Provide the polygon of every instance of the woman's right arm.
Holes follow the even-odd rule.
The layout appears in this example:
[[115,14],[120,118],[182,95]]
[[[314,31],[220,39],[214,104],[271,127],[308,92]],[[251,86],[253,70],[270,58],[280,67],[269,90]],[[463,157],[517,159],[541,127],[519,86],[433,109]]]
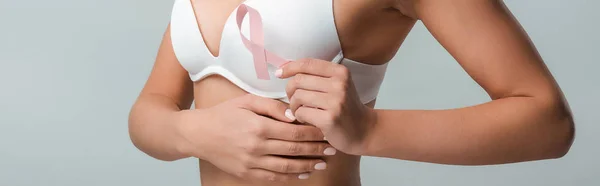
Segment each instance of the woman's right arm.
[[171,161],[188,157],[178,149],[178,144],[181,140],[174,125],[178,117],[183,110],[189,109],[193,100],[193,85],[187,73],[178,62],[174,54],[170,38],[170,26],[163,35],[163,39],[158,52],[154,66],[148,79],[143,89],[131,110],[129,120],[129,131],[131,139],[134,145],[142,151],[155,158],[167,161]]

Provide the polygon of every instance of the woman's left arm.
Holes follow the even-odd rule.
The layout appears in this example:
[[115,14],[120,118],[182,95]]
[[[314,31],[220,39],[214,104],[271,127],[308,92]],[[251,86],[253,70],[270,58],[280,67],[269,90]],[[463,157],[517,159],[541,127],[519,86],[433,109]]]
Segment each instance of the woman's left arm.
[[[525,32],[502,2],[497,0],[414,0],[415,15],[419,18],[434,36],[460,64],[473,79],[488,92],[493,101],[465,108],[442,110],[379,110],[365,108],[357,105],[355,92],[349,79],[350,74],[341,67],[317,60],[308,60],[301,63],[291,63],[283,67],[282,78],[302,74],[301,78],[288,85],[288,94],[291,98],[291,105],[297,118],[321,128],[332,145],[348,153],[444,164],[471,165],[484,165],[510,163],[563,157],[568,152],[574,137],[574,122],[568,105],[560,89]],[[314,103],[327,103],[318,106]]]
[[442,44],[467,72],[492,98],[492,102],[465,108],[448,110],[426,111],[376,110],[377,119],[371,134],[366,154],[371,155],[440,163],[474,165],[507,163],[564,157],[571,145],[574,137],[574,122],[567,103],[559,87],[525,32],[501,0],[416,0],[414,4],[415,13],[438,41]]

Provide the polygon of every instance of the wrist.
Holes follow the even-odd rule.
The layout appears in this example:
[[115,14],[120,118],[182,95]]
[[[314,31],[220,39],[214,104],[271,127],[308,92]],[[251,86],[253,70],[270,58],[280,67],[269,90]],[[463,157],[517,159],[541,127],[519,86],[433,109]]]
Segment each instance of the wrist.
[[374,139],[377,135],[376,129],[378,124],[379,119],[378,116],[378,110],[376,109],[371,108],[367,108],[366,117],[364,124],[366,125],[366,132],[362,142],[361,145],[360,151],[358,155],[369,155],[373,144],[375,139]]
[[197,110],[182,110],[177,112],[176,112],[174,116],[175,120],[173,124],[175,131],[174,145],[176,153],[186,158],[191,157],[195,157],[200,156],[196,152],[196,148],[191,141],[187,134],[189,132],[192,130],[189,125],[191,119],[192,121]]

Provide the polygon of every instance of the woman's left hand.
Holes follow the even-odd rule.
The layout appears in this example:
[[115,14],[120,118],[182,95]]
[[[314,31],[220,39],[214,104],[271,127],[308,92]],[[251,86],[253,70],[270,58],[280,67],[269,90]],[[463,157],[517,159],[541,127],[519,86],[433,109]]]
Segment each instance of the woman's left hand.
[[352,81],[350,73],[345,66],[327,61],[316,59],[303,59],[295,61],[289,62],[276,72],[275,75],[280,78],[291,78],[287,85],[286,90],[290,103],[290,108],[293,114],[299,122],[314,125],[321,129],[327,141],[335,148],[345,153],[359,155],[364,151],[367,137],[375,118],[373,109],[364,105],[360,100],[357,92]]

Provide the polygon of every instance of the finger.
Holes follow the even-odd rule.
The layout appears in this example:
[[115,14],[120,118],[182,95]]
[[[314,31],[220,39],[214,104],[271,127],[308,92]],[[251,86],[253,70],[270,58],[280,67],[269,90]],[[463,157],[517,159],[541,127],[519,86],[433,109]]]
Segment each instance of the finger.
[[324,136],[319,128],[314,126],[306,125],[300,125],[287,123],[283,123],[272,120],[265,124],[265,137],[269,139],[273,139],[289,141],[305,142],[316,141],[322,141]]
[[293,114],[294,113],[295,113],[298,108],[302,106],[304,106],[322,109],[326,110],[330,108],[335,105],[330,104],[331,101],[336,99],[333,98],[331,94],[301,89],[297,89],[293,94],[293,95],[290,99],[290,104],[289,106]]
[[246,109],[260,115],[267,116],[271,117],[280,121],[287,122],[293,122],[295,119],[291,113],[291,111],[287,111],[287,104],[277,100],[263,97],[257,96],[250,94],[248,94],[241,98],[240,97],[240,102],[239,107]]
[[[294,142],[278,140],[267,140],[261,146],[261,150],[262,154],[278,155],[289,156],[321,156],[325,155],[326,149],[333,148],[331,145],[325,142]],[[323,138],[320,139],[323,140]]]
[[247,176],[255,180],[274,181],[281,182],[293,180],[303,179],[307,179],[310,177],[310,173],[299,173],[301,174],[296,173],[288,174],[275,172],[263,169],[255,168],[257,169],[252,169],[248,171]]
[[322,131],[328,131],[331,125],[332,127],[335,122],[335,117],[329,112],[328,111],[315,108],[306,107],[302,107],[298,108],[295,113],[295,115],[298,121],[302,123],[307,123],[315,126],[321,130]]
[[303,74],[297,74],[289,81],[288,82],[286,86],[286,91],[288,98],[292,97],[295,90],[300,89],[322,92],[330,92],[332,89],[333,84],[331,80],[331,79],[313,75]]
[[319,159],[294,159],[286,158],[275,156],[262,156],[255,161],[255,167],[252,168],[258,168],[267,170],[279,173],[302,173],[311,172],[315,170],[323,170],[326,168],[326,164],[323,160]]
[[318,59],[305,58],[295,61],[290,62],[286,64],[280,69],[274,73],[280,78],[288,78],[301,73],[308,74],[325,77],[332,77],[337,76],[344,75],[348,74],[348,71],[343,65],[331,62]]

